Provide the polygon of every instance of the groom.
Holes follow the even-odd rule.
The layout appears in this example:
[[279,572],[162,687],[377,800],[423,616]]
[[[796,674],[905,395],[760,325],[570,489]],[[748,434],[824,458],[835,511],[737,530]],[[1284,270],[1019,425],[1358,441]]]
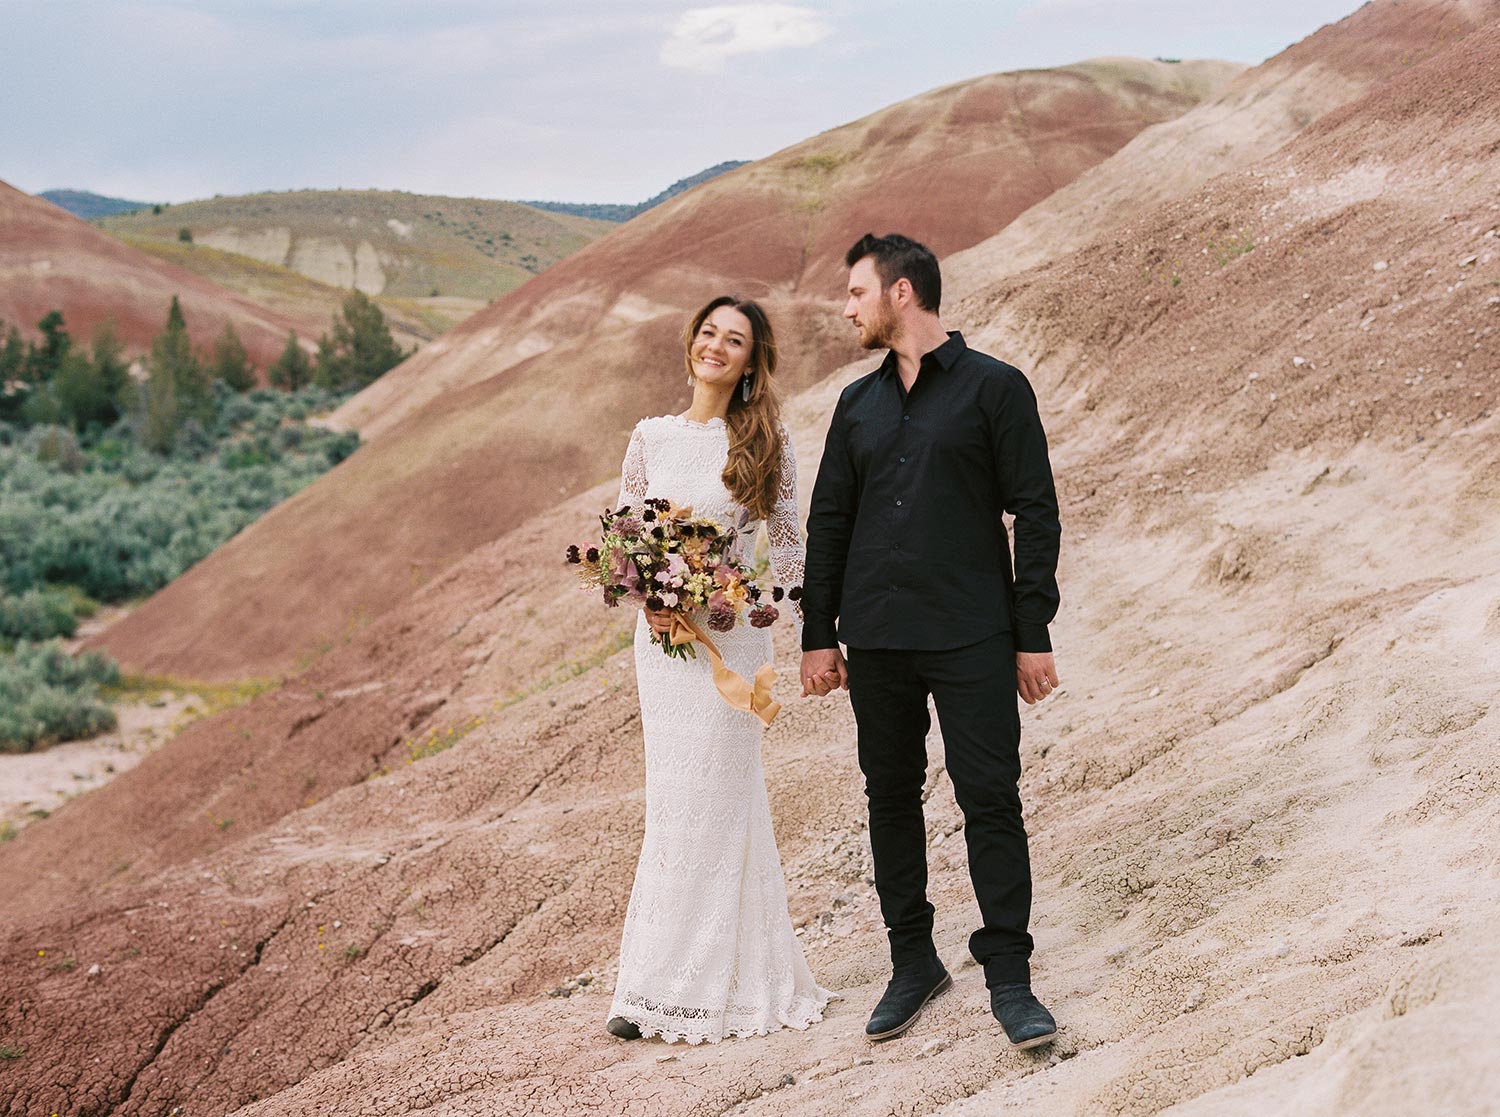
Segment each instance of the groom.
[[[1029,988],[1031,872],[1019,794],[1019,715],[1012,688],[1030,705],[1059,686],[1047,629],[1057,610],[1058,511],[1045,438],[1031,386],[1017,369],[969,348],[960,333],[945,331],[939,316],[941,279],[933,252],[905,236],[862,237],[847,253],[849,297],[844,310],[865,349],[889,349],[881,366],[844,389],[834,412],[811,502],[803,599],[803,694],[826,695],[841,686],[850,691],[868,800],[875,882],[891,948],[893,975],[865,1030],[874,1041],[898,1036],[913,1024],[927,1002],[951,983],[933,943],[922,798],[931,694],[942,726],[948,773],[964,817],[971,878],[983,919],[968,948],[984,969],[993,1011],[1013,1046],[1034,1047],[1051,1041],[1057,1025]],[[1014,515],[1015,560],[1013,568],[1002,512]]]

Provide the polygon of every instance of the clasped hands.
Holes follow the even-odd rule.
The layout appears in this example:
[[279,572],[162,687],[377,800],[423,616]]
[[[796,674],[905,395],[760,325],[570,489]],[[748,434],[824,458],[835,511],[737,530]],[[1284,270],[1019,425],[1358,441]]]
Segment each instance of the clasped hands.
[[[802,696],[826,696],[837,689],[848,690],[848,674],[846,662],[838,647],[804,652],[801,668]],[[1016,657],[1017,692],[1028,705],[1032,705],[1044,698],[1060,685],[1052,652],[1017,652]]]
[[[849,690],[847,664],[840,650],[836,647],[803,652],[800,674],[803,697],[815,696],[824,697],[839,689]],[[1053,654],[1049,652],[1017,652],[1016,657],[1016,684],[1019,695],[1026,704],[1033,705],[1055,691],[1060,685]],[[657,610],[646,607],[645,613],[652,630],[660,635],[666,635],[671,626],[671,610]]]

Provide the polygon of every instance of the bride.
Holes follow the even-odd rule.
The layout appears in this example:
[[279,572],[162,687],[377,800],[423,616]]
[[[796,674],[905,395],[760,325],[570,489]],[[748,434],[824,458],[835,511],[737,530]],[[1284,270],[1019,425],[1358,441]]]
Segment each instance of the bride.
[[[623,931],[619,972],[607,1029],[624,1040],[652,1036],[695,1043],[806,1026],[818,1020],[832,994],[816,985],[791,926],[762,767],[762,723],[754,714],[727,706],[716,689],[707,656],[670,659],[650,638],[670,626],[670,612],[647,608],[637,625],[634,645],[646,763],[646,830]],[[721,295],[695,314],[686,336],[686,360],[693,396],[686,414],[643,419],[632,433],[625,458],[618,506],[641,507],[647,496],[668,499],[754,537],[764,521],[776,585],[801,588],[804,555],[799,525],[792,446],[778,416],[775,342],[767,317],[756,303]],[[769,632],[743,624],[713,637],[729,667],[748,679],[773,656]]]

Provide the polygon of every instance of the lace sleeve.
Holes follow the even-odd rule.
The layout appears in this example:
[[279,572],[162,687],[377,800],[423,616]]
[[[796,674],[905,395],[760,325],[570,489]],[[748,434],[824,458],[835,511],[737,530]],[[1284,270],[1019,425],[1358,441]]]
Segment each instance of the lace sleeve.
[[616,508],[628,505],[640,508],[646,496],[648,484],[644,440],[641,427],[637,425],[631,435],[621,470],[621,486]]
[[801,598],[804,575],[805,549],[800,525],[796,483],[796,463],[790,435],[783,426],[781,432],[782,448],[779,472],[779,484],[775,503],[766,524],[773,578],[776,584],[784,589],[792,603],[799,635],[802,618]]

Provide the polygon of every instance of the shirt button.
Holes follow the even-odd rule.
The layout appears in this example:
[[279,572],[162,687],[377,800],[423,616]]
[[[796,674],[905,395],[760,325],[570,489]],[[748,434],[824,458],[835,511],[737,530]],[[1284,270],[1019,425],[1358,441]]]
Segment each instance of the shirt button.
[[890,585],[890,592],[898,592],[898,587],[895,585]]
[[907,415],[903,415],[903,421],[909,421],[910,417],[908,413]]
[[902,506],[902,500],[898,499],[895,502],[896,506],[898,507]]
[[899,462],[902,464],[906,463],[907,459],[903,456],[899,458]]
[[900,545],[898,542],[892,544],[892,549],[899,551],[900,549]]

